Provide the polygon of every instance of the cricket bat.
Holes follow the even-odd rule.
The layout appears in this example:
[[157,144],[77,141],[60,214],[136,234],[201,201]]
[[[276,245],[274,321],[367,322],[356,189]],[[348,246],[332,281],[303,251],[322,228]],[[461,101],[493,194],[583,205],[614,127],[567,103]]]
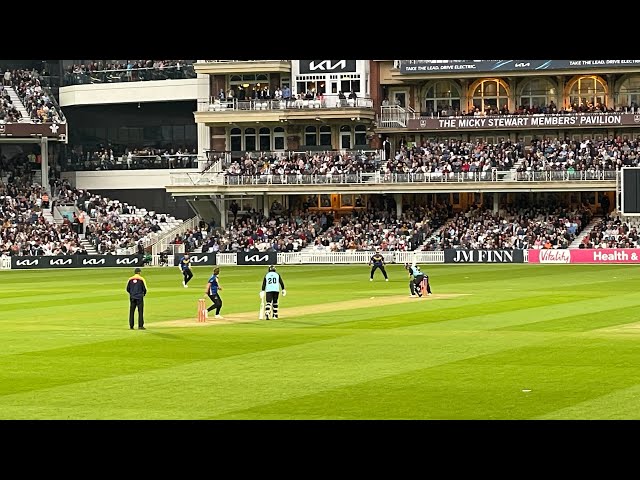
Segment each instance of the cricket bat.
[[265,300],[263,296],[261,299],[261,300],[259,312],[259,320],[263,320],[265,317]]

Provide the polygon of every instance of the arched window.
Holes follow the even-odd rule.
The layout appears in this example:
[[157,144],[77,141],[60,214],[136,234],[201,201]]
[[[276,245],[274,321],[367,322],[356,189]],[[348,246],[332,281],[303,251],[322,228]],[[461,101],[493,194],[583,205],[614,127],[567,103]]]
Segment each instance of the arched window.
[[343,149],[351,149],[351,130],[350,126],[346,125],[342,125],[340,128],[340,148]]
[[236,152],[242,151],[242,133],[240,128],[233,128],[230,132],[230,150]]
[[274,150],[284,150],[285,148],[285,131],[283,127],[275,127],[274,130]]
[[626,78],[620,85],[616,100],[615,99],[616,106],[624,107],[628,107],[636,109],[640,106],[640,76],[631,76],[633,77]]
[[256,130],[253,128],[246,128],[244,133],[245,135],[245,150],[248,151],[255,151],[256,149]]
[[358,147],[362,147],[367,145],[366,130],[366,126],[364,125],[356,125],[355,127],[354,144],[356,148]]
[[472,105],[475,110],[476,108],[481,112],[485,112],[490,109],[496,111],[504,107],[505,106],[509,108],[508,92],[505,84],[500,79],[483,79],[473,89]]
[[461,97],[460,90],[457,84],[452,81],[444,80],[435,82],[427,86],[424,95],[424,99],[421,105],[425,110],[421,112],[424,115],[430,115],[440,113],[445,116],[455,114],[455,112],[460,111],[461,103]]
[[580,111],[588,111],[598,106],[606,107],[606,86],[603,79],[595,75],[593,76],[586,76],[577,78],[567,84],[567,88],[570,106],[575,110]]
[[317,127],[309,126],[308,125],[305,129],[305,145],[308,146],[317,146],[318,144],[318,140]]
[[[520,93],[519,100],[519,105],[515,107],[522,106],[529,109],[537,107],[547,107],[552,103],[558,106],[557,90],[554,84],[550,79],[542,78],[534,78],[523,83]],[[549,114],[554,112],[545,112]]]
[[320,145],[323,146],[331,147],[332,143],[331,140],[331,127],[327,125],[324,125],[320,127]]
[[270,129],[265,127],[261,127],[259,131],[259,151],[271,151],[271,142]]

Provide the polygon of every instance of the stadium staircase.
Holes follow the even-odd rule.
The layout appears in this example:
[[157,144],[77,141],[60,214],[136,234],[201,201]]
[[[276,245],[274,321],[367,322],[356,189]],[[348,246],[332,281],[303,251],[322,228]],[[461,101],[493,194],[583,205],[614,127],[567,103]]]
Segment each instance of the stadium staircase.
[[22,101],[13,87],[9,86],[5,86],[5,90],[10,98],[13,105],[21,114],[23,118],[20,118],[19,123],[31,123],[30,116]]
[[86,239],[84,234],[80,234],[80,242],[83,248],[86,250],[88,255],[98,255],[98,253],[94,246]]
[[568,249],[574,249],[579,248],[579,246],[583,241],[586,236],[588,236],[596,224],[603,220],[601,216],[595,216],[591,221],[580,233],[573,242],[569,245]]

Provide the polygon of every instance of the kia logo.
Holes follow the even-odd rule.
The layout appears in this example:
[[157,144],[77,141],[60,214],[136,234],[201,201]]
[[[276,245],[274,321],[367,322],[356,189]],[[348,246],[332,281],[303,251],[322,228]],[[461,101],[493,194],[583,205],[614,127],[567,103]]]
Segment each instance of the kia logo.
[[16,261],[16,266],[31,266],[38,265],[39,261],[38,259],[29,260],[27,259],[22,260],[18,259]]
[[257,262],[268,261],[269,257],[268,253],[262,256],[255,254],[251,256],[245,255],[244,259],[246,263],[247,262]]
[[191,263],[199,263],[206,262],[208,261],[208,257],[209,256],[205,255],[200,257],[192,256],[191,259]]
[[328,71],[333,70],[339,68],[346,69],[347,65],[346,60],[339,60],[335,63],[331,64],[331,60],[323,60],[318,62],[313,61],[309,63],[309,71],[317,71],[315,70],[323,71]]
[[522,62],[520,63],[516,63],[514,66],[517,68],[521,68],[530,67],[531,65],[530,63],[526,63]]
[[98,265],[105,264],[105,259],[95,259],[91,258],[93,259],[83,259],[83,265]]
[[139,259],[135,258],[123,258],[119,259],[116,259],[116,264],[119,265],[123,264],[126,265],[130,265],[139,263]]
[[59,266],[72,264],[72,260],[71,258],[65,259],[57,258],[59,259],[51,259],[49,260],[49,264],[53,266],[54,265]]

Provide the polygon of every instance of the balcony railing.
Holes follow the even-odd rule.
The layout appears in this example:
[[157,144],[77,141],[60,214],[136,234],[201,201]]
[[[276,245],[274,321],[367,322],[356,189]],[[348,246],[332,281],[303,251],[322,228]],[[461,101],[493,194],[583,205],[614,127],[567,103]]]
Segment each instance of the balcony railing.
[[188,79],[197,77],[192,64],[187,64],[179,66],[166,66],[162,68],[152,67],[129,69],[98,70],[89,72],[77,73],[65,73],[63,80],[63,85],[74,85],[112,83],[147,81],[173,79]]
[[212,99],[208,102],[198,102],[198,111],[222,112],[237,111],[293,110],[313,109],[360,108],[373,109],[373,100],[369,98],[341,99],[336,96],[325,96],[320,99],[315,99],[309,100],[305,99],[273,100],[237,100],[239,99],[226,100]]
[[171,185],[245,185],[276,184],[299,185],[346,184],[375,184],[458,183],[489,182],[558,182],[589,181],[615,181],[617,172],[613,170],[601,171],[580,171],[576,172],[560,171],[525,172],[515,172],[493,169],[485,172],[427,173],[386,173],[382,172],[314,175],[292,174],[281,175],[277,174],[245,175],[236,175],[223,172],[188,173],[179,173],[171,174]]
[[199,158],[197,154],[181,154],[179,155],[133,155],[130,160],[127,156],[117,157],[114,162],[107,160],[93,158],[88,160],[76,157],[63,159],[61,162],[62,171],[84,171],[107,170],[140,170],[163,169],[185,169],[204,168],[207,159]]

